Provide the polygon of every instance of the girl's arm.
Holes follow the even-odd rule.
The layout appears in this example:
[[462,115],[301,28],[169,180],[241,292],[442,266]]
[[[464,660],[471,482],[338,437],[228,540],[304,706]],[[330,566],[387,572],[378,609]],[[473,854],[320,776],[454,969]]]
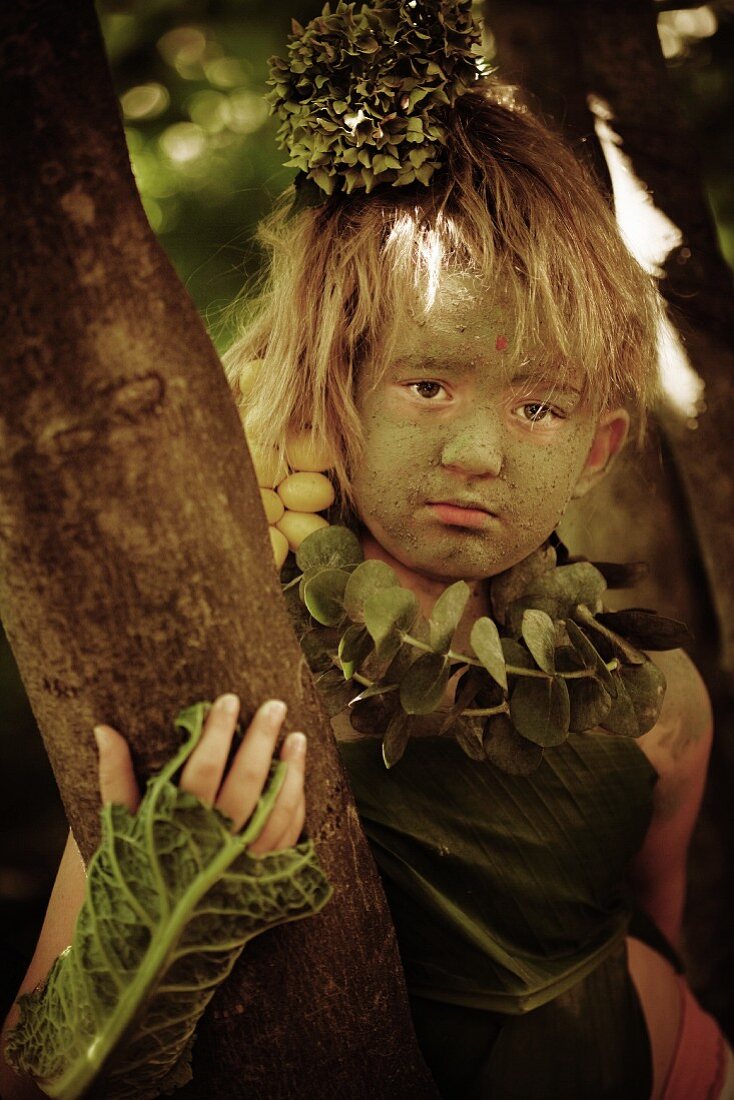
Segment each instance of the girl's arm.
[[[208,716],[201,739],[184,768],[178,785],[227,814],[233,821],[232,832],[238,832],[252,813],[268,773],[283,715],[267,711],[267,704],[258,710],[226,775],[224,771],[236,723],[237,710],[227,711],[219,699]],[[71,943],[77,916],[84,897],[86,876],[81,854],[70,831],[59,868],[36,949],[18,994],[31,991],[43,981],[57,956]],[[295,845],[302,830],[305,816],[304,790],[305,740],[302,734],[291,734],[284,743],[280,755],[289,765],[285,780],[262,832],[249,849],[255,855]],[[107,726],[98,735],[100,792],[103,803],[122,803],[134,812],[141,799],[125,738]],[[4,1056],[6,1034],[18,1021],[21,1012],[15,1002],[6,1019],[0,1045],[0,1096],[5,1100],[33,1100],[46,1096],[29,1078],[18,1076],[7,1063]]]
[[[30,992],[44,979],[56,957],[70,944],[77,915],[83,899],[85,886],[85,871],[80,852],[70,831],[52,892],[36,949],[17,995]],[[18,1005],[14,1003],[8,1015],[3,1029],[0,1047],[0,1095],[7,1100],[33,1100],[44,1095],[29,1078],[18,1076],[7,1064],[4,1057],[5,1040],[7,1033],[19,1021],[20,1011]]]
[[713,734],[713,719],[709,695],[701,677],[690,658],[681,650],[650,654],[666,676],[667,692],[658,724],[638,741],[660,776],[655,788],[653,817],[642,847],[632,862],[632,882],[636,898],[676,949],[681,948],[681,930],[686,891],[686,863],[689,844],[702,800]]

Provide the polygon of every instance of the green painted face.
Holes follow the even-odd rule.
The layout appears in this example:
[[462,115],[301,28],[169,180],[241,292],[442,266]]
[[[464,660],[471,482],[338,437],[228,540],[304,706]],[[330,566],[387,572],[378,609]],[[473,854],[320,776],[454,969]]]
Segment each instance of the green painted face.
[[[373,537],[388,554],[413,571],[440,581],[488,577],[511,567],[541,545],[557,525],[584,471],[596,432],[596,419],[580,396],[582,376],[565,379],[562,386],[533,375],[532,362],[508,368],[509,360],[522,362],[523,356],[513,356],[513,318],[468,290],[466,282],[448,280],[426,321],[408,317],[401,326],[391,367],[375,388],[366,377],[359,380],[356,398],[365,429],[366,458],[353,481],[359,516]],[[436,502],[476,503],[484,513],[436,508]]]

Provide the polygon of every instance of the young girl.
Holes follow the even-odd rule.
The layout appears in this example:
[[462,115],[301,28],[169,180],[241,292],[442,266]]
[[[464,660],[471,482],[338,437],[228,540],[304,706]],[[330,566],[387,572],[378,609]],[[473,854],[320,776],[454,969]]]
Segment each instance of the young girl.
[[[599,482],[654,395],[658,303],[651,283],[626,252],[605,201],[561,141],[512,103],[507,91],[462,69],[447,92],[446,75],[459,48],[449,34],[438,76],[412,48],[466,12],[462,4],[425,5],[443,16],[420,39],[396,36],[394,22],[363,15],[361,63],[377,65],[357,105],[338,82],[339,50],[321,52],[322,82],[314,82],[305,48],[319,34],[343,42],[356,18],[350,5],[308,27],[295,41],[303,65],[291,82],[276,65],[276,89],[285,103],[300,88],[290,152],[302,171],[298,205],[289,194],[260,231],[272,261],[261,299],[225,362],[264,490],[272,491],[292,468],[333,472],[337,498],[328,519],[353,527],[366,558],[387,563],[429,616],[441,594],[458,579],[468,583],[470,595],[451,646],[467,654],[474,622],[492,614],[490,583],[548,543],[569,502]],[[417,721],[403,758],[387,770],[375,729],[359,734],[343,711],[333,719],[363,823],[383,877],[399,939],[418,1039],[444,1097],[701,1099],[734,1096],[731,1053],[712,1018],[701,1011],[684,982],[679,960],[686,854],[703,789],[712,731],[710,703],[700,677],[684,652],[654,654],[668,684],[657,724],[637,740],[597,730],[571,734],[527,774],[509,774],[490,759],[470,759],[439,726],[454,701],[456,678],[447,682],[440,710]],[[181,781],[243,822],[258,792],[236,763],[220,788],[234,721],[217,707],[201,751],[199,778],[185,774]],[[70,840],[25,988],[33,988],[69,938],[84,882],[83,866]],[[302,823],[302,755],[289,740],[290,780],[261,843],[270,848],[295,842]],[[99,738],[102,796],[134,805],[138,796],[124,741],[107,727]],[[261,782],[275,742],[276,722],[252,729],[242,751],[256,754]],[[295,508],[296,520],[276,519],[295,550],[311,510]],[[39,1092],[6,1074],[3,1093],[11,1100]],[[309,121],[323,122],[320,144],[309,145]],[[396,68],[386,79],[376,60],[391,53]],[[396,6],[407,20],[416,2]]]

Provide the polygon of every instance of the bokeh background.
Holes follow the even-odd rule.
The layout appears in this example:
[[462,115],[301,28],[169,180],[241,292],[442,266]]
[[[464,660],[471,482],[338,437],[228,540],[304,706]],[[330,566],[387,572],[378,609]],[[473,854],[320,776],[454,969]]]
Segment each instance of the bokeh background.
[[[132,164],[148,218],[222,351],[231,337],[236,311],[232,305],[256,275],[262,258],[252,239],[255,226],[293,176],[275,142],[275,125],[264,102],[269,55],[283,51],[292,16],[304,23],[323,5],[305,0],[102,0],[97,5],[125,124]],[[67,831],[55,784],[7,642],[0,629],[0,1011],[8,1008],[32,952]],[[680,108],[686,117],[701,158],[704,179],[725,257],[734,267],[734,0],[683,8],[664,0],[657,5],[660,41]],[[491,34],[491,1],[484,48],[489,60],[501,66]]]

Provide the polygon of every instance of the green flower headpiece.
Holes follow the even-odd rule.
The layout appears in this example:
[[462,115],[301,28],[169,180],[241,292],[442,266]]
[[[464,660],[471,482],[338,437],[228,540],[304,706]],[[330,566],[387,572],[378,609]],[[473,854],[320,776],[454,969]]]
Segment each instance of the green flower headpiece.
[[295,21],[288,43],[288,58],[270,58],[272,91],[265,97],[282,123],[277,134],[278,145],[291,155],[286,164],[301,170],[297,182],[311,181],[321,190],[320,200],[338,190],[349,193],[362,187],[368,194],[377,184],[406,185],[417,180],[426,185],[442,163],[441,148],[446,142],[446,128],[440,115],[483,74],[481,58],[474,51],[482,36],[471,12],[471,0],[378,0],[371,6],[340,2],[333,13],[327,2],[321,14],[304,28]]

